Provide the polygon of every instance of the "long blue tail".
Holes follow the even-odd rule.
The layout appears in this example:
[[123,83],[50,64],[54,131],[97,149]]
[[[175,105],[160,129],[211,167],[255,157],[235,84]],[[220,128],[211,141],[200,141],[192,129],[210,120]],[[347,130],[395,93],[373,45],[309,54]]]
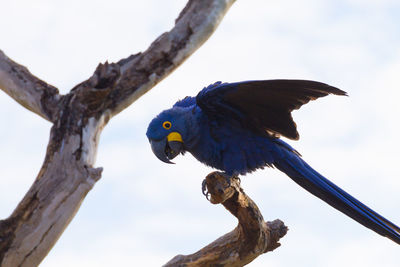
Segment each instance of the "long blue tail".
[[366,227],[383,236],[387,237],[400,245],[400,228],[371,209],[353,197],[324,177],[317,172],[312,168],[296,154],[290,151],[285,150],[285,156],[274,162],[274,164],[278,169],[285,173],[298,184],[311,193],[324,201],[333,207],[347,215]]

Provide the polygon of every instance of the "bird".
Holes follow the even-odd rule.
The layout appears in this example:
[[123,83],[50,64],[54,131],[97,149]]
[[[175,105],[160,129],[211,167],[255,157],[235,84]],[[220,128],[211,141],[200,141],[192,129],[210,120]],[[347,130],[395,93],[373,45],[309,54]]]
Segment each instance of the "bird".
[[281,171],[306,190],[369,229],[400,244],[400,228],[359,201],[319,173],[304,161],[300,153],[282,139],[299,140],[299,134],[291,113],[312,100],[329,95],[347,96],[346,92],[324,83],[310,80],[276,79],[274,80],[257,80],[228,83],[216,82],[204,88],[194,97],[186,97],[178,101],[169,109],[163,111],[150,122],[146,134],[153,152],[158,159],[166,163],[174,163],[170,161],[180,154],[190,153],[199,161],[209,166],[222,171],[229,177],[247,174],[266,167],[272,167]]

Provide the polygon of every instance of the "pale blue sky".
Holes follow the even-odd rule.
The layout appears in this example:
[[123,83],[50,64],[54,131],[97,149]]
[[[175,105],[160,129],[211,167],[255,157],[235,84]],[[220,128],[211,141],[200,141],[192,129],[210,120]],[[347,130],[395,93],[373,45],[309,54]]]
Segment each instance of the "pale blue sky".
[[[199,163],[189,155],[177,158],[174,167],[160,162],[152,153],[145,136],[147,125],[154,116],[186,95],[194,95],[205,86],[218,80],[230,82],[257,79],[288,78],[314,79],[334,85],[348,92],[350,97],[329,97],[307,105],[294,113],[301,139],[297,142],[290,142],[316,170],[395,223],[400,224],[399,131],[398,116],[400,112],[399,98],[400,48],[400,2],[392,0],[294,1],[238,0],[209,41],[178,69],[155,88],[112,120],[102,134],[96,166],[104,167],[103,177],[88,195],[77,215],[41,266],[160,266],[176,255],[192,253],[236,227],[236,220],[222,207],[209,204],[201,193],[201,182],[211,169]],[[29,68],[31,72],[65,92],[90,76],[99,62],[114,61],[145,49],[159,35],[170,28],[186,1],[122,1],[86,1],[14,0],[2,3],[0,47],[8,56]],[[276,169],[266,169],[242,178],[242,187],[255,201],[266,219],[281,218],[291,228],[279,249],[258,258],[250,266],[398,266],[399,246],[361,226],[308,193]],[[32,183],[43,161],[50,128],[50,124],[16,104],[5,93],[0,93],[0,124],[4,126],[0,134],[0,169],[0,216],[4,218],[10,214]]]

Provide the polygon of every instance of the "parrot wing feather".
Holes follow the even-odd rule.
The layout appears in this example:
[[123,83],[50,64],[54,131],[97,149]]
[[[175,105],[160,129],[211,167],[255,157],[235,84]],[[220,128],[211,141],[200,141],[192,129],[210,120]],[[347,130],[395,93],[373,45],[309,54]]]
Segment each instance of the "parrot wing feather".
[[249,81],[234,83],[224,83],[218,82],[203,89],[196,97],[196,103],[210,118],[217,119],[232,119],[238,121],[241,125],[254,131],[272,134],[277,136],[281,135],[291,139],[297,140],[299,135],[292,117],[291,112],[312,100],[332,94],[339,95],[347,95],[346,92],[332,86],[320,82],[305,80],[284,80],[271,80]]

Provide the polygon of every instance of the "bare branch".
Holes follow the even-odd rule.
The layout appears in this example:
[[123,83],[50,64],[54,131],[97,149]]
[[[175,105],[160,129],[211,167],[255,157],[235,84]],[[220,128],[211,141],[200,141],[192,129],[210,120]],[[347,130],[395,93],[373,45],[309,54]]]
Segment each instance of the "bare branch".
[[145,52],[134,55],[118,62],[122,74],[116,83],[115,88],[108,98],[108,106],[112,111],[112,115],[115,115],[131,104],[174,70],[182,63],[208,39],[215,30],[226,13],[235,0],[190,0],[179,16],[174,27],[171,31],[165,33],[158,37]]
[[281,220],[277,220],[270,222],[265,222],[256,204],[246,195],[241,187],[238,178],[231,179],[230,186],[227,181],[227,177],[223,173],[213,172],[207,176],[205,181],[210,199],[211,203],[216,204],[220,203],[236,217],[238,218],[239,224],[233,231],[226,234],[202,249],[195,253],[190,255],[179,255],[175,257],[164,266],[242,266],[248,264],[261,254],[271,251],[280,246],[279,239],[286,235],[288,229]]
[[0,88],[6,93],[23,106],[28,109],[49,121],[54,121],[56,115],[58,111],[57,104],[60,99],[57,88],[54,87],[48,84],[31,74],[26,67],[20,65],[10,59],[0,50]]
[[[53,127],[45,161],[41,170],[35,182],[9,218],[0,222],[0,266],[38,266],[50,250],[74,216],[87,193],[91,190],[96,181],[100,179],[102,168],[95,169],[91,167],[98,142],[99,133],[104,125],[104,121],[100,119],[98,122],[93,120],[82,130],[87,133],[82,135],[70,133],[65,127],[61,127],[62,130]],[[59,140],[59,134],[65,130],[63,139]],[[82,143],[87,145],[86,149],[82,149]],[[75,156],[80,153],[79,159]],[[61,141],[61,146],[57,143]]]
[[160,36],[144,53],[131,56],[116,63],[100,64],[90,78],[74,87],[69,94],[61,97],[56,89],[33,76],[26,68],[15,63],[0,52],[0,87],[13,98],[27,108],[54,123],[44,163],[37,178],[24,198],[10,217],[0,222],[0,265],[5,267],[12,266],[37,266],[50,250],[74,216],[83,200],[94,184],[100,178],[101,168],[93,169],[100,133],[110,118],[128,106],[176,68],[202,44],[211,35],[234,0],[190,0],[178,18],[175,26],[171,31]]

